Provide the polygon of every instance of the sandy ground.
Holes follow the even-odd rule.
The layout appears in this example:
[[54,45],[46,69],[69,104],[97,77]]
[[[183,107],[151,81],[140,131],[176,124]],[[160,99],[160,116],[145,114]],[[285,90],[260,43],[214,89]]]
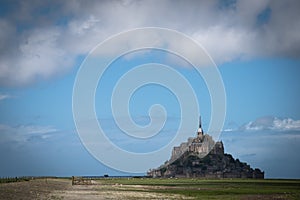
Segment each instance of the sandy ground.
[[67,189],[71,187],[71,181],[67,180],[49,179],[39,179],[35,180],[27,181],[12,183],[0,184],[0,199],[22,199],[26,200],[37,199],[47,199],[49,194],[54,191],[58,191],[69,190]]
[[0,184],[0,199],[22,199],[26,200],[33,199],[68,199],[66,200],[87,199],[91,200],[98,199],[164,199],[187,199],[182,196],[177,195],[163,194],[143,191],[143,188],[136,188],[137,186],[108,185],[76,185],[72,186],[70,180],[54,179],[43,179],[39,180],[34,180],[23,182],[14,183]]

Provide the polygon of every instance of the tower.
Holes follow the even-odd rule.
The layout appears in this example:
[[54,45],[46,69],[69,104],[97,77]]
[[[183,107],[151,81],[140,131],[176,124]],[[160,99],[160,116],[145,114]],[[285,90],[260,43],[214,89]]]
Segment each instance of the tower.
[[197,136],[201,138],[202,138],[203,134],[203,132],[201,120],[201,115],[199,118],[199,127],[197,132]]

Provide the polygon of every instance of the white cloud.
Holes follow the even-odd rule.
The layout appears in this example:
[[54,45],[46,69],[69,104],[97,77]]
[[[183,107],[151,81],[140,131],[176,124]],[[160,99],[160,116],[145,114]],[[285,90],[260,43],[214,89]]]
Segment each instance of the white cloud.
[[281,119],[275,118],[275,120],[273,122],[273,129],[278,130],[300,130],[300,120],[294,120],[289,118],[280,120]]
[[[194,34],[194,36],[208,51],[216,61],[218,64],[231,61],[235,59],[240,59],[247,58],[251,55],[255,45],[256,41],[257,33],[253,32],[249,32],[241,28],[227,27],[220,25],[221,26],[210,27],[206,30],[202,30]],[[246,42],[248,43],[246,46],[242,45]]]
[[294,120],[290,118],[281,119],[276,117],[264,117],[260,118],[255,120],[256,121],[250,122],[240,128],[240,130],[249,131],[271,130],[278,131],[300,131],[300,120]]
[[14,142],[21,143],[28,142],[30,139],[35,138],[46,139],[52,136],[50,135],[58,131],[57,129],[51,126],[44,126],[30,125],[12,126],[4,124],[0,124],[0,141],[1,143]]
[[[155,26],[174,29],[187,34],[203,45],[217,63],[229,62],[235,59],[246,59],[265,56],[300,57],[300,22],[298,12],[300,8],[300,2],[295,0],[283,1],[234,1],[228,6],[222,1],[215,0],[209,1],[176,1],[164,0],[158,5],[156,1],[70,1],[32,2],[28,1],[16,3],[7,14],[0,18],[0,34],[0,85],[14,85],[19,86],[60,74],[70,69],[73,65],[77,56],[86,54],[97,44],[112,35],[128,29],[149,26]],[[47,8],[50,12],[42,13],[43,8]],[[259,18],[265,14],[267,16]]]
[[1,94],[0,92],[0,101],[3,100],[12,98],[14,97],[8,94]]
[[43,29],[36,29],[28,34],[26,38],[19,42],[17,49],[14,54],[3,57],[0,63],[0,84],[19,85],[27,84],[40,79],[48,78],[54,75],[59,74],[65,71],[72,66],[74,57],[67,52],[60,44],[61,34],[61,30],[57,28],[47,28]]

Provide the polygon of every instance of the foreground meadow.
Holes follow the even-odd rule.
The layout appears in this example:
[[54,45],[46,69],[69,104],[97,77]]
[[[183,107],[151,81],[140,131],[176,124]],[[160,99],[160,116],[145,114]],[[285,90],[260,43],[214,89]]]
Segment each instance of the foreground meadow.
[[0,184],[0,199],[300,199],[300,180],[263,180],[241,179],[231,179],[209,180],[201,179],[159,179],[137,178],[111,178],[95,179],[92,181],[93,185],[71,185],[71,179],[38,179],[14,183],[6,183]]
[[[124,187],[128,187],[127,190],[136,191],[150,192],[162,194],[179,195],[184,198],[201,199],[300,199],[300,180],[264,180],[242,179],[221,179],[217,180],[205,179],[108,179],[106,180],[99,180],[99,183],[106,184],[119,185]],[[133,187],[138,186],[140,187]]]

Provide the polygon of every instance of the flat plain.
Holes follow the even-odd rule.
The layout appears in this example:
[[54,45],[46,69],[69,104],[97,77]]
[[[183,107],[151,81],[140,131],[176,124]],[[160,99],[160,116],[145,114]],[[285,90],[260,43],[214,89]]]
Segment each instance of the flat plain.
[[135,178],[101,178],[92,180],[92,185],[71,185],[71,179],[65,178],[40,178],[27,181],[0,184],[0,199],[90,199],[177,199],[300,199],[300,180],[270,179],[259,180],[251,179],[195,179],[191,178],[167,179]]

